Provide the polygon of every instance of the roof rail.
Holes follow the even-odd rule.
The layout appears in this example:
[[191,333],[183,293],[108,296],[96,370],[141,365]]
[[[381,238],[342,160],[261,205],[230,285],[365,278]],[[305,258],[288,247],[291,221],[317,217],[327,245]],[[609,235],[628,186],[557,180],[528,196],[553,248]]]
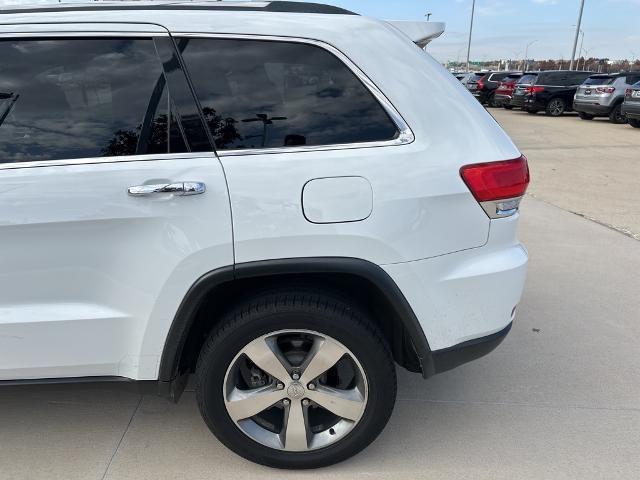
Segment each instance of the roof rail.
[[171,10],[176,9],[199,10],[252,11],[287,13],[306,13],[329,14],[356,15],[355,13],[342,8],[316,3],[289,1],[230,1],[212,0],[206,1],[198,0],[194,1],[182,0],[167,2],[137,1],[124,0],[118,1],[108,0],[104,2],[87,0],[82,2],[75,2],[71,1],[22,4],[6,4],[3,8],[0,4],[0,14],[47,12],[82,11],[131,10]]

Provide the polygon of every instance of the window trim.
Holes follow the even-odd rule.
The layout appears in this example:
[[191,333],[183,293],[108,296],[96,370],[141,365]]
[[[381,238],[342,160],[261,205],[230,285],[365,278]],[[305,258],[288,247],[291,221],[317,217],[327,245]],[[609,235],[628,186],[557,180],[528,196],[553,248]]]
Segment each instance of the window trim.
[[[23,40],[34,39],[58,39],[91,38],[99,39],[104,38],[147,38],[151,39],[160,38],[171,38],[169,32],[162,26],[155,24],[132,24],[133,27],[144,26],[159,27],[151,31],[142,28],[129,31],[112,29],[123,25],[110,23],[104,25],[109,29],[101,30],[95,30],[91,29],[104,24],[83,23],[79,24],[63,24],[67,26],[72,25],[79,30],[61,30],[58,24],[45,24],[52,29],[38,31],[20,32],[0,31],[0,40],[6,40],[19,39]],[[22,169],[50,167],[81,166],[99,164],[111,164],[115,163],[160,160],[169,160],[185,158],[200,158],[210,155],[216,157],[215,151],[210,152],[149,154],[137,155],[92,157],[34,161],[0,163],[0,171]]]
[[50,30],[25,32],[0,32],[0,39],[58,38],[62,39],[78,37],[102,38],[107,37],[139,37],[192,38],[244,39],[306,44],[323,48],[343,63],[363,84],[385,111],[398,129],[399,133],[395,139],[383,141],[311,146],[277,147],[261,149],[245,149],[216,151],[214,147],[209,151],[175,154],[161,154],[78,158],[24,162],[14,162],[0,163],[0,171],[17,169],[118,163],[127,162],[182,159],[189,158],[238,156],[329,151],[408,145],[415,141],[415,136],[411,128],[393,104],[367,75],[344,53],[332,45],[322,41],[308,38],[264,35],[199,33],[195,32],[167,32],[136,30],[116,30],[111,24],[108,30],[91,30],[92,24],[82,24],[78,31],[58,30],[52,24]]
[[[390,140],[309,146],[275,147],[255,149],[239,149],[217,150],[218,157],[257,155],[312,152],[384,147],[391,146],[407,145],[415,142],[415,135],[406,121],[392,103],[369,77],[344,53],[332,45],[323,41],[308,38],[252,34],[230,34],[179,32],[170,32],[175,41],[184,38],[250,40],[305,44],[321,48],[334,56],[347,68],[354,74],[387,114],[398,130],[398,134],[396,138]],[[189,75],[187,65],[185,72]]]

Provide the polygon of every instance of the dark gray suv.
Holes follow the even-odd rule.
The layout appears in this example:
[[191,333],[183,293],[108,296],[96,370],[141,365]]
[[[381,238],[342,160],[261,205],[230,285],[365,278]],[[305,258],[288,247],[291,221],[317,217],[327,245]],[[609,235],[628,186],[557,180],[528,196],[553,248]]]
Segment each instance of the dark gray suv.
[[640,128],[640,80],[631,87],[626,90],[624,101],[622,105],[622,112],[626,117],[630,125],[635,128]]

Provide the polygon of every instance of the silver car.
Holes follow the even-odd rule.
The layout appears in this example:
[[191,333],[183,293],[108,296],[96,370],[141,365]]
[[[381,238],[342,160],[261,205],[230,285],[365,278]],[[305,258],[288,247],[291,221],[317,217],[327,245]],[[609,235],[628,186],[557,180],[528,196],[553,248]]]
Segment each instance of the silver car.
[[625,96],[625,91],[632,85],[640,80],[640,72],[634,72],[632,73],[602,74],[595,74],[586,79],[578,89],[575,95],[573,108],[583,120],[591,120],[595,117],[608,117],[612,123],[625,123],[628,121],[622,111],[622,106]]
[[622,108],[623,113],[626,117],[630,125],[635,128],[640,128],[640,80],[630,88],[626,90],[625,99]]

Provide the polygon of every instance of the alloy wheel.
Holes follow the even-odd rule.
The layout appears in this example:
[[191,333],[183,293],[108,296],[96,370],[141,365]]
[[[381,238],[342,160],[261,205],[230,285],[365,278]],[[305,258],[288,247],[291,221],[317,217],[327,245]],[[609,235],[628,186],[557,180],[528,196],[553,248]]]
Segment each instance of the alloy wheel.
[[228,415],[242,432],[258,443],[281,451],[300,452],[316,450],[335,443],[349,434],[361,419],[367,406],[368,392],[367,378],[362,367],[352,352],[339,342],[329,336],[309,330],[283,330],[259,337],[242,348],[231,363],[226,373],[223,388],[224,400]]
[[562,101],[558,99],[554,100],[552,100],[549,105],[549,110],[552,116],[561,116],[564,111],[564,105]]

